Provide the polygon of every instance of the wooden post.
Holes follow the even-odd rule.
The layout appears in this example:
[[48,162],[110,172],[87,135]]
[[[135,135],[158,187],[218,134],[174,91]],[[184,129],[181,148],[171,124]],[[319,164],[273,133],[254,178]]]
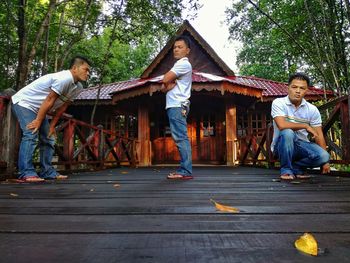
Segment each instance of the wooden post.
[[340,118],[341,120],[343,144],[342,146],[343,154],[343,158],[346,162],[350,162],[350,108],[350,96],[348,96],[348,99],[341,102],[340,113]]
[[18,127],[16,119],[11,110],[11,104],[9,98],[5,97],[0,97],[0,139],[2,151],[1,149],[0,154],[0,162],[2,170],[6,178],[12,178],[15,171],[19,142],[19,136],[20,136]]
[[[63,146],[63,153],[66,160],[66,161],[71,162],[73,161],[74,151],[74,132],[76,123],[74,121],[70,120],[69,120],[68,124],[64,131]],[[71,168],[71,164],[66,164],[65,167],[66,170],[70,170]]]
[[145,103],[140,103],[138,109],[138,140],[140,145],[139,150],[138,157],[139,155],[139,166],[150,166],[151,164],[151,150],[150,133],[149,112],[148,107]]
[[99,133],[97,145],[98,149],[98,159],[100,162],[99,168],[102,169],[104,167],[104,163],[105,159],[104,160],[104,155],[105,139],[103,131],[103,127],[102,125],[98,125],[98,133]]
[[236,165],[236,161],[238,156],[237,149],[237,123],[236,106],[230,101],[226,101],[226,147],[227,155],[226,153],[227,158],[226,163],[227,161],[227,165],[232,166]]

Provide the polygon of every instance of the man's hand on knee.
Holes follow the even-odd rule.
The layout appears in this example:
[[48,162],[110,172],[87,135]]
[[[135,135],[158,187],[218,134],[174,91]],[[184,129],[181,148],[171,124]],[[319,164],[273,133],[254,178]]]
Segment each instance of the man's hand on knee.
[[330,164],[329,163],[325,163],[321,168],[321,172],[322,174],[326,174],[330,173]]
[[318,134],[316,130],[310,126],[308,125],[306,129],[306,130],[311,136],[313,140],[316,140],[318,138]]

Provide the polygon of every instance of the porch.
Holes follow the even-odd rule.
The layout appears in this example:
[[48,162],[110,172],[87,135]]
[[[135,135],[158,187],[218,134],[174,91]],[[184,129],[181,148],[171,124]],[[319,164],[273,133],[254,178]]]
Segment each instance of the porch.
[[[103,263],[108,262],[202,262],[322,262],[350,262],[350,177],[324,176],[315,174],[311,181],[292,184],[277,181],[278,171],[274,170],[245,167],[230,167],[218,166],[194,167],[195,180],[174,182],[165,179],[167,173],[174,169],[170,167],[155,166],[148,168],[120,168],[94,172],[72,174],[69,180],[39,184],[17,184],[12,181],[2,182],[0,186],[0,240],[1,262],[85,262]],[[324,253],[316,258],[302,254],[295,249],[294,241],[305,232],[309,232],[314,235]],[[238,208],[241,212],[233,214],[216,211],[210,199],[220,203]]]

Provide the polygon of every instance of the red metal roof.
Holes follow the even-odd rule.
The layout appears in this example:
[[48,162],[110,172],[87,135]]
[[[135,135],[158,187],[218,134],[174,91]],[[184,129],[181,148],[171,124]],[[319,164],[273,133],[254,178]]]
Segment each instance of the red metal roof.
[[[262,95],[266,98],[271,98],[285,96],[287,95],[287,83],[278,82],[249,76],[229,76],[225,77],[214,75],[209,73],[197,72],[193,71],[192,78],[193,83],[227,82],[240,86],[263,90]],[[163,76],[158,76],[153,78],[145,79],[140,78],[131,80],[102,85],[100,91],[100,100],[111,100],[114,93],[129,90],[152,82],[154,83],[158,83],[162,80]],[[78,97],[77,100],[92,100],[96,99],[98,88],[98,86],[83,90]],[[308,95],[322,97],[325,92],[321,89],[311,87],[308,92]],[[327,94],[332,94],[332,91],[327,91]]]
[[[115,92],[132,88],[132,87],[136,87],[145,83],[146,82],[140,79],[135,79],[133,80],[125,81],[108,84],[101,85],[100,88],[100,94],[99,99],[104,100],[110,100],[113,98],[108,94]],[[95,87],[88,88],[83,90],[76,99],[77,100],[92,100],[96,99],[97,94],[99,86],[95,86]]]
[[[262,92],[263,97],[277,97],[286,96],[287,94],[288,85],[287,83],[279,82],[274,81],[260,78],[249,76],[239,76],[236,78],[244,79],[248,80],[252,85],[256,85],[263,88],[264,89],[263,94]],[[320,96],[320,98],[324,95],[324,91],[322,89],[314,87],[310,87],[308,91],[307,95],[312,96]],[[333,92],[331,91],[326,91],[326,94],[333,94]]]

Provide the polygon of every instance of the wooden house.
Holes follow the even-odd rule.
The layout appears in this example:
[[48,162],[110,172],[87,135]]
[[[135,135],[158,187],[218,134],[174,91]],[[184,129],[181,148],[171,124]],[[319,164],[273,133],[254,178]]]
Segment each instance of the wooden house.
[[[236,76],[233,72],[189,23],[185,21],[184,23],[138,79],[129,80],[86,89],[81,94],[70,110],[74,117],[89,122],[92,108],[97,96],[98,88],[100,93],[95,123],[103,125],[105,129],[111,129],[126,137],[139,139],[137,151],[139,166],[146,166],[156,164],[179,163],[179,155],[171,136],[165,108],[165,94],[160,91],[162,75],[168,71],[174,64],[172,49],[175,37],[179,35],[187,35],[191,40],[191,50],[189,58],[193,68],[193,78],[190,114],[188,118],[188,132],[192,149],[192,155],[193,163],[206,164],[219,164],[234,165],[239,163],[241,150],[247,136],[254,134],[258,136],[263,132],[271,121],[270,112],[271,102],[274,98],[287,95],[287,84],[249,76]],[[311,88],[307,96],[307,100],[318,100],[322,99],[324,92],[315,88]]]

